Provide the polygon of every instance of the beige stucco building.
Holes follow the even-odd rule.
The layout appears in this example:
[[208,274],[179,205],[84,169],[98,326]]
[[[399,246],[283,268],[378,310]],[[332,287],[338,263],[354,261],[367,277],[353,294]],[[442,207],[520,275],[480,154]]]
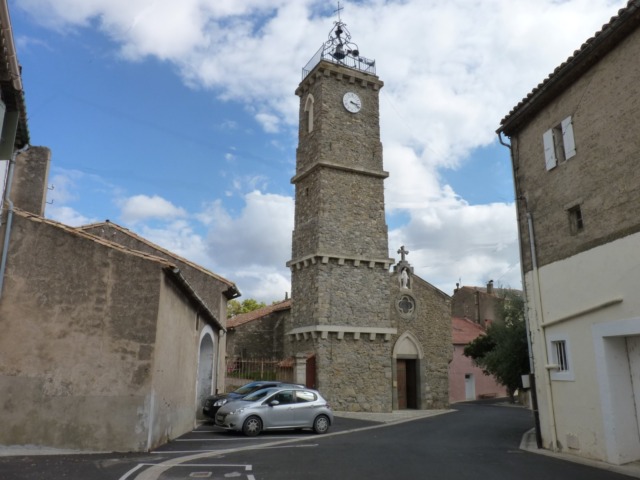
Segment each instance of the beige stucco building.
[[76,228],[43,218],[51,153],[44,147],[29,147],[25,105],[5,1],[0,1],[0,13],[5,49],[0,50],[0,84],[4,113],[3,140],[0,153],[3,204],[0,220],[0,445],[36,445],[56,448],[96,451],[146,451],[192,429],[203,397],[224,385],[224,344],[227,300],[240,294],[234,284],[149,242],[110,222]]
[[640,459],[640,298],[636,293],[640,280],[640,222],[636,213],[640,208],[640,174],[637,167],[640,154],[640,62],[640,1],[633,0],[534,90],[503,119],[498,133],[509,138],[516,187],[520,244],[540,416],[540,433],[543,447],[620,465]]

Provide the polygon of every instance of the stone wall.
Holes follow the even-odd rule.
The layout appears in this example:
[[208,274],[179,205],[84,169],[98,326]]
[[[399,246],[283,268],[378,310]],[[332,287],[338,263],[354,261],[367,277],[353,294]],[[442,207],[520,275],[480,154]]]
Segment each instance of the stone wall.
[[[449,401],[449,390],[448,367],[453,355],[451,328],[450,297],[416,275],[411,275],[410,288],[401,288],[400,276],[398,271],[391,276],[391,306],[390,315],[393,326],[397,328],[398,338],[409,332],[420,344],[424,356],[419,363],[421,370],[419,374],[421,379],[419,408],[427,409],[440,408],[447,408]],[[414,307],[413,313],[404,313],[398,303],[406,294],[413,299]]]
[[199,266],[185,260],[157,246],[122,227],[108,222],[83,227],[83,230],[99,237],[137,251],[151,254],[158,257],[166,259],[179,268],[182,274],[208,307],[214,314],[222,326],[226,325],[227,297],[224,293],[235,288],[235,284]]
[[13,182],[11,189],[11,198],[14,205],[26,211],[37,215],[44,216],[46,197],[48,186],[48,177],[50,164],[51,152],[48,148],[42,147],[32,147],[16,156],[15,163]]
[[250,322],[229,329],[226,336],[227,348],[227,354],[228,358],[239,357],[246,358],[279,359],[285,358],[285,333],[290,315],[290,309],[273,312]]
[[[640,74],[640,63],[629,59],[637,59],[640,54],[640,30],[636,30],[612,52],[601,59],[548,105],[512,136],[512,154],[519,205],[519,227],[524,271],[532,270],[527,210],[531,215],[539,266],[543,266],[640,230],[640,223],[634,213],[640,208],[640,170],[636,167],[640,148],[640,93],[638,89]],[[568,116],[572,117],[577,155],[546,171],[542,136],[544,132],[558,124]],[[571,231],[568,208],[580,205],[584,227],[578,234]]]
[[0,408],[0,444],[11,445],[29,444],[92,450],[144,450],[147,446],[148,419],[146,415],[151,385],[159,300],[159,285],[163,266],[140,257],[113,250],[83,236],[40,220],[16,214],[13,221],[6,279],[0,303],[3,333],[0,337],[0,388],[3,393]]
[[373,341],[367,336],[362,336],[359,340],[355,340],[353,335],[348,334],[341,340],[334,333],[325,339],[308,340],[313,342],[317,357],[317,387],[326,397],[333,409],[341,411],[385,412],[391,411],[392,396],[391,379],[391,344],[379,336]]

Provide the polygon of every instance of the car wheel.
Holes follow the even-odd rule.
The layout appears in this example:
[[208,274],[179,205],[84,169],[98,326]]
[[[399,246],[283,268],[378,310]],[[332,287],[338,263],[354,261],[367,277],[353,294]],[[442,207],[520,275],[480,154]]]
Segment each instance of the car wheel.
[[330,426],[330,422],[328,417],[324,415],[320,415],[315,418],[313,425],[313,429],[315,433],[319,434],[323,434],[328,431]]
[[261,432],[262,428],[262,421],[256,416],[251,416],[245,420],[242,430],[245,435],[250,437],[257,436]]

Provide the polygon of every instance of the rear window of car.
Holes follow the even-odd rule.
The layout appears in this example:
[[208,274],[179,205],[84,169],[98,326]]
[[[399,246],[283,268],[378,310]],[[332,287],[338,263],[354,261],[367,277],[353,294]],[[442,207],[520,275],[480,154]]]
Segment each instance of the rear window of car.
[[316,401],[317,397],[315,393],[310,391],[306,391],[302,390],[303,391],[295,391],[296,397],[298,403]]

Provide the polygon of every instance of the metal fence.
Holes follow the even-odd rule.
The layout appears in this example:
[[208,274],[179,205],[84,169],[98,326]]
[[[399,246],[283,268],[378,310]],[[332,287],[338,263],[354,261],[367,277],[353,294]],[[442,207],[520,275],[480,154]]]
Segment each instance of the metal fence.
[[322,59],[337,64],[356,69],[365,73],[375,75],[376,73],[375,60],[369,59],[361,56],[341,55],[337,58],[330,47],[323,45],[313,56],[302,70],[302,78],[303,80]]
[[226,361],[226,390],[230,391],[249,382],[259,380],[266,380],[288,382],[294,382],[294,359],[269,359],[247,358],[233,358]]

